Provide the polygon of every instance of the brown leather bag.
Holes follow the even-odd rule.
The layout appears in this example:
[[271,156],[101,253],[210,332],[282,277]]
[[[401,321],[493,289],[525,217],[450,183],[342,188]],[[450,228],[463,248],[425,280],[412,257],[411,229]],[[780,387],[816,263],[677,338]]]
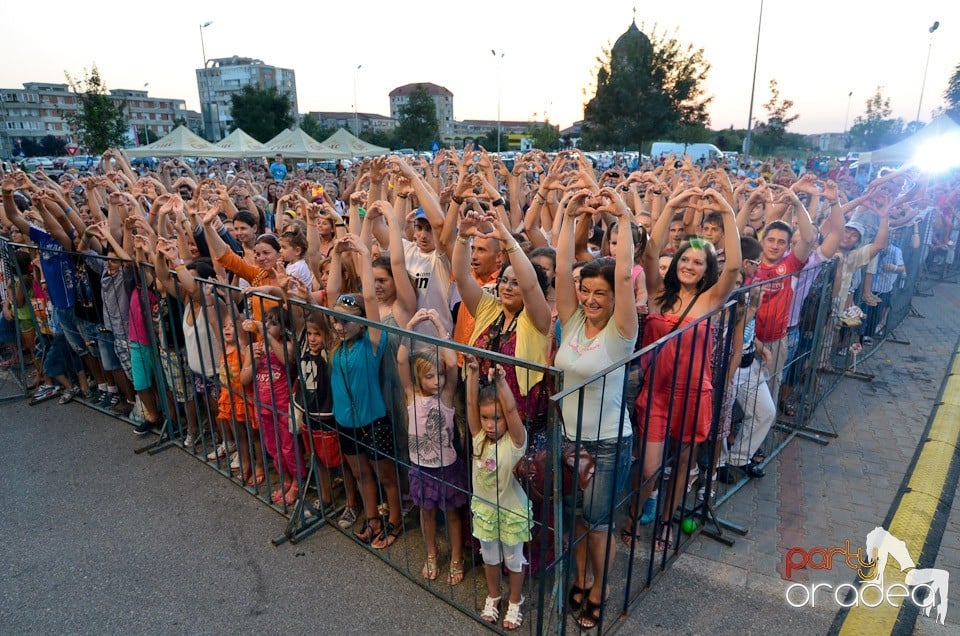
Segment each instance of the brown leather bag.
[[[584,490],[590,485],[596,468],[594,458],[584,446],[579,446],[579,453],[574,443],[566,441],[561,445],[562,491],[565,496],[572,495],[574,491],[574,466],[577,470],[576,486],[580,490]],[[525,488],[529,496],[536,500],[543,500],[546,481],[545,477],[552,464],[549,451],[545,449],[532,454],[528,454],[521,458],[514,467],[513,474]]]

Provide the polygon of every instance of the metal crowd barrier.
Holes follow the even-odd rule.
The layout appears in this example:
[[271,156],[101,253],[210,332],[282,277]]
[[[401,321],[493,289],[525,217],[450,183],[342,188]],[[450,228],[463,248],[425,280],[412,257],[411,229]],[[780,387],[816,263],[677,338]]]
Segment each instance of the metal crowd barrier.
[[[332,526],[430,592],[479,621],[487,590],[484,566],[471,533],[469,505],[436,514],[440,552],[438,578],[429,581],[422,576],[427,557],[418,519],[407,495],[409,472],[416,462],[409,452],[403,396],[385,398],[393,422],[391,444],[371,447],[368,438],[337,438],[329,420],[302,432],[303,415],[295,407],[309,381],[298,361],[300,340],[294,326],[300,313],[318,314],[328,327],[333,319],[379,328],[395,348],[401,340],[438,358],[443,349],[476,356],[483,366],[506,364],[523,373],[542,373],[547,400],[525,422],[538,433],[528,457],[545,450],[547,471],[542,484],[543,496],[532,497],[528,518],[532,537],[525,542],[524,631],[530,633],[584,631],[570,610],[572,585],[593,582],[607,590],[597,618],[600,633],[610,632],[697,532],[728,542],[743,529],[719,517],[720,507],[751,479],[737,470],[743,461],[761,469],[796,437],[821,438],[808,427],[814,410],[850,365],[833,359],[838,343],[832,299],[836,267],[829,262],[801,272],[791,283],[811,297],[802,303],[794,351],[770,350],[771,360],[784,359],[782,374],[764,375],[759,359],[732,369],[750,299],[788,281],[789,276],[740,289],[713,315],[686,324],[576,386],[565,386],[559,370],[290,300],[279,314],[280,329],[295,346],[278,357],[277,369],[265,375],[266,391],[251,390],[221,358],[230,344],[222,326],[232,323],[235,334],[246,325],[259,333],[268,327],[266,311],[251,311],[255,302],[265,308],[278,305],[278,299],[212,280],[198,280],[200,294],[178,306],[172,299],[190,297],[176,279],[168,296],[139,293],[139,311],[145,316],[149,343],[142,348],[154,385],[162,421],[157,438],[138,450],[152,454],[176,444],[287,518],[286,527],[274,542],[299,541],[326,524]],[[380,551],[357,539],[364,515],[354,524],[338,523],[348,504],[360,505],[355,490],[374,494],[381,523],[400,517],[396,542]],[[626,452],[629,460],[593,476],[601,483],[575,506],[563,484],[565,455],[572,457],[574,476],[588,458],[578,452],[564,454],[565,442],[614,459]],[[457,405],[455,447],[468,470],[466,485],[439,481],[454,497],[471,498],[472,450],[461,403]],[[891,296],[887,335],[902,321],[916,277],[919,254],[905,251],[908,275]],[[631,425],[600,446],[594,421],[619,401],[618,418],[627,417]],[[374,459],[372,472],[353,476],[338,448],[341,440],[357,444]],[[449,584],[451,531],[460,526],[465,580]],[[153,267],[118,264],[131,280],[122,288],[124,295],[154,279]],[[578,577],[577,560],[584,552],[616,556],[601,560],[587,577]],[[76,254],[94,272],[108,266],[110,259]],[[5,275],[24,280],[15,259],[4,258]],[[273,494],[292,480],[298,487],[291,497],[276,499]],[[235,350],[251,356],[256,338],[240,339]],[[562,421],[562,406],[577,404],[575,421]],[[123,420],[136,425],[143,416],[139,397],[138,408]],[[583,408],[598,392],[600,413]],[[42,353],[52,349],[53,336],[40,338]],[[3,242],[2,251],[34,248]],[[43,317],[34,311],[30,318],[39,328]],[[394,352],[383,366],[397,368]],[[668,443],[695,437],[699,444]],[[402,492],[398,516],[394,489]],[[594,521],[582,521],[584,505]],[[104,346],[98,329],[92,340]]]

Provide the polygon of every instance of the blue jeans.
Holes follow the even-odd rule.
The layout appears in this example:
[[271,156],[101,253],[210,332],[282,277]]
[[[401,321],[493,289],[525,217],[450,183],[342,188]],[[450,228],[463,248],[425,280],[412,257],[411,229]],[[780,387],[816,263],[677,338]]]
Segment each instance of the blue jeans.
[[[591,532],[605,532],[613,525],[610,509],[618,503],[625,488],[629,481],[632,456],[632,436],[596,441],[581,441],[582,446],[594,457],[595,471],[592,481],[585,490],[576,492],[576,496],[564,496],[564,502],[567,515],[573,507]],[[615,508],[611,511],[616,514]]]

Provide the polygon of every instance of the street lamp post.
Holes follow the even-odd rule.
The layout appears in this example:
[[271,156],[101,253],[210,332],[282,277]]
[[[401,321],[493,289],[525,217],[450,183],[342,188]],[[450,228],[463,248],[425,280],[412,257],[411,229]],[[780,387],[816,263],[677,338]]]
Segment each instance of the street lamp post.
[[359,137],[358,103],[357,105],[357,89],[359,72],[362,67],[362,64],[358,64],[355,71],[354,78],[353,104],[354,106],[354,135]]
[[501,150],[501,100],[502,78],[502,61],[505,54],[502,50],[498,55],[497,50],[491,49],[491,53],[497,61],[498,67],[497,74],[498,80],[497,84],[498,88],[497,95],[497,153],[499,154]]
[[841,138],[841,142],[845,143],[846,146],[849,150],[849,143],[846,142],[846,139],[848,127],[848,122],[853,92],[854,91],[848,91],[848,102],[845,117],[843,131]]
[[206,86],[207,102],[206,109],[207,115],[204,126],[205,132],[210,140],[215,140],[216,138],[214,131],[213,110],[211,101],[210,78],[206,75],[207,59],[205,52],[205,46],[203,36],[203,29],[212,25],[214,21],[207,21],[199,26],[203,60],[201,77]]
[[929,33],[928,53],[926,59],[922,80],[917,112],[916,121],[920,120],[921,109],[925,87],[925,83],[928,69],[932,46],[934,32],[938,29],[940,24],[939,21],[935,21],[928,29]]
[[750,157],[750,150],[752,131],[752,115],[754,102],[756,78],[762,22],[763,0],[760,1],[760,12],[758,22],[755,55],[751,93],[748,116],[748,125],[743,150],[747,160],[749,163]]

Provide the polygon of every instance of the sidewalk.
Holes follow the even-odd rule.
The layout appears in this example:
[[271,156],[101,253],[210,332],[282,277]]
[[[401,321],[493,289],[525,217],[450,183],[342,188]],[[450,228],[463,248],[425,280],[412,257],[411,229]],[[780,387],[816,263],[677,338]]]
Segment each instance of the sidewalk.
[[[798,437],[767,466],[767,477],[750,483],[717,512],[720,516],[749,529],[747,536],[730,535],[737,543],[728,548],[704,536],[698,537],[632,613],[620,633],[762,634],[828,634],[839,608],[830,592],[818,591],[815,607],[792,608],[784,596],[791,583],[828,583],[834,586],[855,581],[855,573],[837,555],[830,569],[796,569],[786,581],[784,562],[789,548],[841,547],[849,540],[852,553],[862,546],[869,531],[883,524],[923,434],[960,336],[960,286],[941,283],[934,288],[934,297],[914,298],[913,305],[924,317],[908,317],[896,332],[908,345],[887,342],[856,370],[876,375],[871,383],[845,378],[815,414],[811,426],[823,430],[834,430],[840,435],[825,447]],[[960,623],[960,507],[954,502],[935,563],[918,563],[918,567],[947,569],[952,574],[946,627],[920,614],[913,632],[919,634],[956,634]],[[801,590],[794,590],[796,604],[804,600]]]

